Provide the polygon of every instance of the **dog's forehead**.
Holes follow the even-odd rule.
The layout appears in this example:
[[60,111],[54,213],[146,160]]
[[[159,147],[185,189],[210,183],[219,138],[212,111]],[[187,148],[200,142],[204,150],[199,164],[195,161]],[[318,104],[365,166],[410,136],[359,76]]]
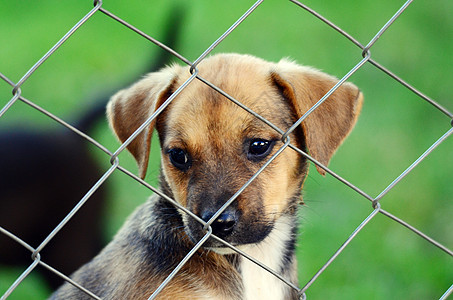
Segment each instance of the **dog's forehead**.
[[[264,123],[242,108],[216,92],[202,87],[203,93],[182,93],[177,97],[169,108],[166,119],[166,134],[169,139],[179,139],[187,142],[196,143],[199,141],[208,139],[215,140],[228,140],[232,141],[237,138],[242,138],[247,135],[270,129]],[[252,109],[254,108],[261,111],[257,113],[264,113],[258,106],[252,107],[246,104]]]
[[[205,143],[206,139],[228,142],[232,142],[237,139],[241,140],[245,137],[254,137],[271,138],[275,131],[259,119],[201,81],[196,79],[180,93],[169,107],[166,119],[166,129],[167,141],[181,140],[193,143]],[[199,75],[209,81],[256,113],[279,126],[286,126],[286,119],[290,118],[289,107],[285,104],[276,87],[272,85],[270,78],[271,68],[269,63],[259,61],[245,62],[239,59],[227,59],[222,57],[214,61],[210,61],[200,66]],[[180,85],[185,80],[185,76],[180,76]]]

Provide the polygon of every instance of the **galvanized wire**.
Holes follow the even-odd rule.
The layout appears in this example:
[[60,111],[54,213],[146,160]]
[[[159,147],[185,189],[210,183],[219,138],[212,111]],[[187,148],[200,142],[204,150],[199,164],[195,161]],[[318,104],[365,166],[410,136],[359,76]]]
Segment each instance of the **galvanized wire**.
[[357,235],[369,222],[373,218],[380,212],[380,205],[378,204],[371,214],[358,226],[348,238],[341,246],[329,259],[321,268],[307,283],[301,290],[300,293],[304,293],[314,282],[327,268],[340,254],[349,244]]
[[[0,117],[19,100],[63,126],[71,130],[107,154],[111,161],[112,165],[84,196],[68,215],[55,228],[41,243],[36,249],[30,246],[19,237],[0,227],[0,234],[7,236],[31,252],[31,263],[2,296],[1,300],[5,300],[38,265],[50,270],[95,299],[101,299],[40,259],[40,253],[48,244],[115,170],[121,171],[171,203],[180,210],[204,226],[205,234],[164,281],[159,286],[148,299],[155,299],[195,252],[199,250],[209,238],[215,239],[278,278],[291,288],[297,291],[301,299],[306,299],[306,292],[315,281],[327,270],[330,265],[362,230],[378,213],[407,228],[414,233],[439,248],[449,256],[453,256],[453,251],[405,221],[385,210],[381,206],[380,200],[422,161],[428,156],[453,133],[453,128],[450,129],[431,145],[427,150],[375,197],[373,197],[335,172],[331,170],[303,151],[290,143],[289,134],[293,131],[314,111],[328,99],[330,95],[344,83],[353,74],[368,62],[433,106],[449,118],[453,120],[453,114],[448,110],[418,90],[372,59],[370,50],[378,40],[395,21],[400,18],[407,7],[411,4],[412,0],[406,1],[395,13],[378,31],[365,46],[348,33],[320,14],[306,5],[296,0],[289,0],[300,8],[308,12],[332,28],[362,50],[362,58],[337,83],[293,124],[286,132],[241,103],[241,99],[236,99],[207,80],[198,71],[196,67],[211,51],[221,43],[249,16],[254,13],[255,9],[262,4],[263,0],[257,1],[242,15],[192,63],[182,55],[102,7],[102,1],[94,1],[94,7],[83,17],[40,59],[15,83],[0,72],[0,78],[12,87],[13,96],[0,111]],[[118,22],[127,28],[135,32],[141,37],[167,51],[189,66],[192,74],[181,87],[167,99],[161,107],[156,111],[113,153],[96,140],[26,98],[22,94],[21,85],[52,55],[90,18],[98,11]],[[175,99],[182,90],[192,83],[194,79],[202,82],[225,97],[227,101],[231,101],[279,133],[284,144],[213,216],[207,223],[153,186],[144,181],[125,168],[121,166],[118,155]],[[351,234],[339,248],[302,288],[295,285],[285,278],[259,261],[212,234],[211,224],[243,191],[287,147],[292,149],[356,192],[362,197],[370,201],[373,210]],[[444,300],[453,293],[453,285],[439,298]]]

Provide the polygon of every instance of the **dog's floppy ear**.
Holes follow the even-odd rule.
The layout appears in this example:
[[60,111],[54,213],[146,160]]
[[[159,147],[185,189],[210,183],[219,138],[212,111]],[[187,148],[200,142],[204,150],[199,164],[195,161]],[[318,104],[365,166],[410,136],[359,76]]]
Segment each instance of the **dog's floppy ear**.
[[[107,116],[112,129],[122,143],[126,141],[151,115],[171,94],[172,86],[175,81],[177,66],[165,68],[158,72],[150,73],[141,80],[129,87],[116,93],[110,100],[107,106]],[[154,119],[147,128],[140,133],[127,147],[137,162],[139,169],[139,175],[142,179],[145,177],[148,164],[151,139],[155,125],[156,119]]]
[[[359,89],[354,85],[350,83],[344,83],[302,122],[302,126],[306,144],[310,155],[324,165],[327,166],[333,154],[350,132],[355,124],[361,108],[363,100],[363,96]],[[292,62],[281,60],[271,74],[272,80],[278,87],[295,111],[297,118],[299,118],[305,113],[333,87],[338,81],[338,79],[314,69],[300,66]],[[318,166],[316,166],[319,173],[324,175],[325,171]]]

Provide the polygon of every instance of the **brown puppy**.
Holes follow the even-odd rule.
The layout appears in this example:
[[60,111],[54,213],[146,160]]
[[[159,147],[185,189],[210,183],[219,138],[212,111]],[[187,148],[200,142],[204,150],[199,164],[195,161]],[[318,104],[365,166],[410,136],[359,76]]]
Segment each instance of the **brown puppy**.
[[[283,144],[279,133],[195,78],[168,106],[127,148],[138,162],[142,178],[146,172],[152,131],[156,128],[159,135],[162,152],[161,188],[163,192],[207,222],[222,205],[241,188],[244,184]],[[159,196],[153,196],[135,211],[110,244],[96,257],[72,276],[74,280],[102,298],[111,299],[147,299],[193,247],[206,233],[202,224]],[[250,255],[297,285],[297,272],[295,256],[295,243],[297,231],[297,206],[301,199],[300,191],[307,173],[308,161],[293,149],[286,148],[236,199],[211,225],[213,234]],[[198,66],[200,76],[212,83],[284,131],[286,130],[339,81],[335,78],[315,70],[284,60],[274,64],[251,56],[234,54],[219,54],[206,59]],[[156,299],[297,299],[297,292],[272,275],[213,238],[209,238],[161,292]],[[362,104],[362,95],[355,85],[346,82],[320,106],[290,135],[291,144],[306,152],[326,166],[334,152],[354,126]],[[107,106],[110,124],[122,143],[190,76],[189,68],[175,65],[149,75],[128,89],[118,92]],[[66,284],[53,295],[53,299],[84,299],[89,297],[70,284]]]

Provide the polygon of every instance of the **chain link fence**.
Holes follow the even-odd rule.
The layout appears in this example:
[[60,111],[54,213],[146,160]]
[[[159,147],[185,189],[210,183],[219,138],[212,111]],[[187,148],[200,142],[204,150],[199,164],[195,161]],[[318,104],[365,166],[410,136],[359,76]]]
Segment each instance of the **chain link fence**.
[[[245,20],[251,17],[264,1],[257,1],[236,17],[236,21],[192,62],[180,53],[175,51],[148,34],[142,29],[137,28],[115,14],[106,9],[102,1],[95,1],[93,8],[87,6],[86,15],[75,23],[69,31],[16,82],[11,81],[6,74],[0,73],[1,79],[11,86],[13,97],[4,104],[0,111],[0,119],[7,114],[9,109],[20,102],[24,103],[77,134],[105,153],[107,158],[111,163],[111,167],[104,173],[66,217],[59,224],[37,247],[33,247],[24,240],[0,226],[0,234],[4,235],[18,243],[32,254],[31,264],[3,294],[1,299],[7,299],[21,283],[36,268],[45,268],[84,290],[85,288],[70,280],[67,274],[63,274],[57,269],[46,263],[46,259],[40,255],[44,248],[51,247],[50,242],[59,232],[87,202],[100,186],[116,171],[123,172],[153,192],[161,195],[158,188],[142,180],[122,165],[118,156],[132,139],[151,122],[151,118],[126,142],[113,152],[97,140],[76,128],[54,114],[44,109],[34,102],[26,98],[26,89],[22,87],[32,76],[39,76],[37,70],[58,50],[64,51],[63,45],[73,37],[74,33],[84,27],[87,21],[95,15],[103,14],[130,30],[136,32],[140,38],[155,44],[164,50],[169,52],[181,62],[191,66],[194,71],[193,76],[187,83],[193,80],[200,80],[239,105],[241,100],[232,98],[197,74],[196,69],[197,65],[234,32],[240,28],[247,27]],[[301,282],[301,286],[296,286],[258,261],[237,249],[239,253],[281,279],[298,292],[301,299],[310,298],[306,296],[312,285],[328,271],[331,265],[345,249],[349,247],[363,229],[367,227],[374,218],[379,215],[384,216],[393,222],[407,228],[422,239],[438,248],[438,255],[443,255],[451,258],[453,251],[444,245],[386,209],[386,204],[381,202],[391,191],[440,145],[452,135],[453,129],[450,127],[433,142],[403,171],[375,196],[364,190],[332,170],[320,164],[309,155],[289,143],[285,144],[281,151],[288,146],[325,170],[328,174],[346,186],[362,199],[370,202],[370,212],[363,220],[350,234],[319,270],[307,282]],[[320,105],[343,83],[366,66],[371,66],[395,82],[405,87],[429,106],[435,107],[439,118],[444,118],[445,123],[452,121],[453,115],[449,110],[421,92],[375,60],[371,52],[378,41],[394,23],[399,18],[404,18],[405,11],[412,5],[412,1],[407,1],[400,6],[381,28],[376,31],[374,36],[365,43],[361,43],[350,34],[302,2],[291,0],[294,10],[299,10],[307,12],[315,17],[311,22],[322,22],[326,24],[359,50],[355,65],[345,73],[337,85],[323,97],[308,111],[286,132],[281,132],[282,140],[292,131],[313,111]],[[154,299],[190,257],[212,235],[209,230],[204,237],[153,294],[149,299]],[[444,291],[439,291],[439,299],[445,299],[453,293],[453,284]],[[243,186],[242,191],[260,173],[262,169]],[[95,300],[100,298],[87,291]],[[227,203],[232,203],[236,198],[232,197]],[[260,116],[256,116],[267,123],[269,123]],[[365,106],[367,97],[365,90]],[[289,20],[294,23],[298,20]],[[273,156],[268,163],[272,162]]]

